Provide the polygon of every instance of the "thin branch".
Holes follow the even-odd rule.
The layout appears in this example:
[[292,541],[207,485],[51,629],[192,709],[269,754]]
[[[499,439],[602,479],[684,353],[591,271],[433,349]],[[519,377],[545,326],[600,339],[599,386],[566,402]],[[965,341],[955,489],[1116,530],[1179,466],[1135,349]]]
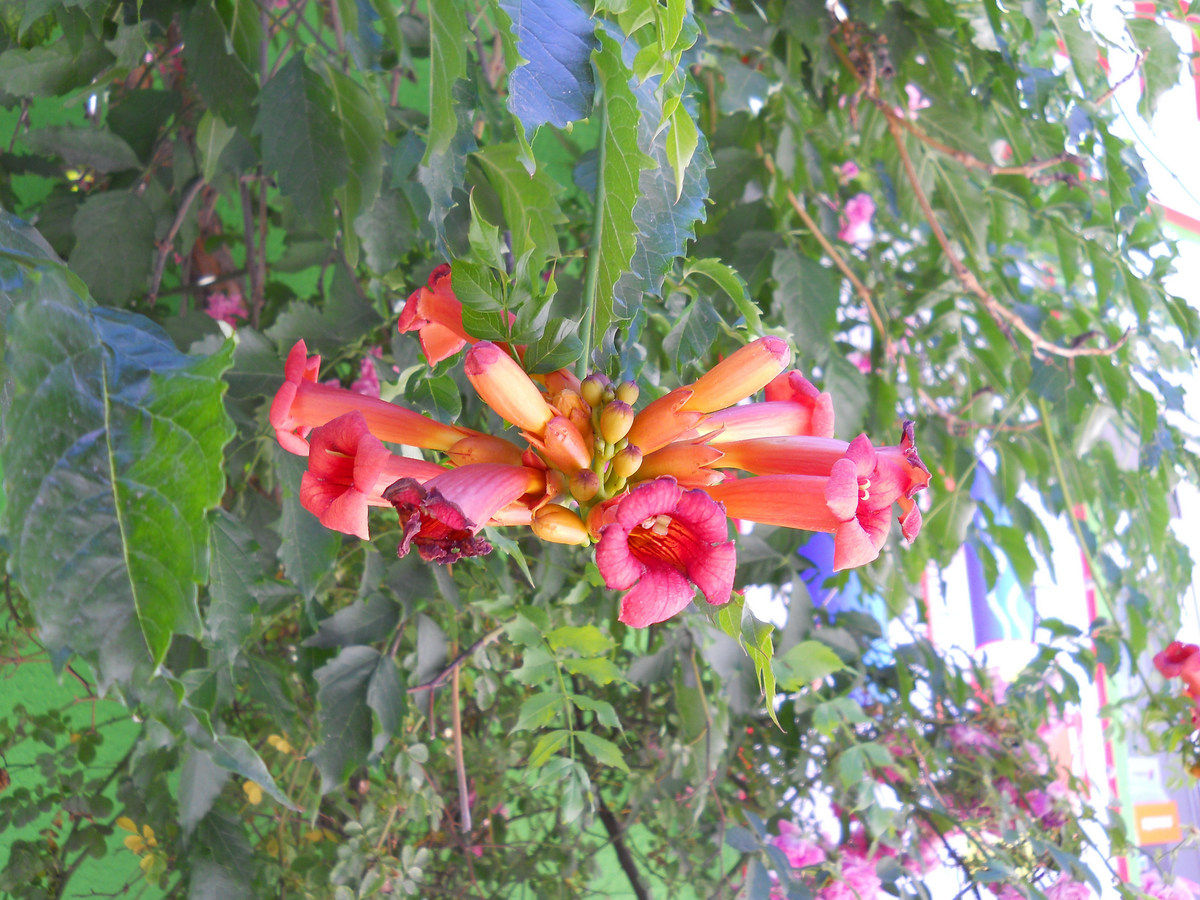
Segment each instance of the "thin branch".
[[468,784],[466,774],[463,750],[460,691],[460,667],[454,667],[452,674],[452,721],[454,752],[460,812],[460,832],[467,836],[473,829]]
[[457,656],[450,664],[431,680],[419,685],[407,689],[408,694],[413,694],[429,690],[433,690],[440,686],[469,658],[479,649],[492,643],[499,638],[506,626],[501,625],[486,634]]
[[945,410],[922,388],[918,388],[918,397],[930,412],[944,421],[951,432],[960,436],[966,435],[973,430],[983,430],[999,432],[1028,432],[1040,426],[1040,420],[1015,424],[979,422],[963,418],[959,415],[964,412],[982,392],[992,392],[990,388],[983,389],[971,397],[956,413]]
[[167,260],[174,248],[174,242],[193,201],[205,184],[202,177],[196,176],[185,187],[178,210],[164,239],[158,245],[148,295],[149,304],[153,305],[157,299]]
[[1065,152],[1040,160],[1034,160],[1018,165],[1001,166],[986,162],[965,151],[950,146],[934,138],[909,119],[899,115],[882,99],[871,96],[872,101],[889,122],[895,122],[923,143],[969,168],[973,168],[991,175],[1019,175],[1029,177],[1058,165],[1070,164],[1082,167],[1086,162],[1076,154]]
[[239,181],[239,191],[242,209],[247,277],[246,293],[251,298],[251,324],[257,327],[264,296],[262,272],[258,264],[255,249],[255,225],[253,203],[248,182],[253,176],[243,176]]
[[[997,322],[1006,332],[1012,329],[1022,334],[1033,345],[1035,356],[1044,354],[1068,359],[1083,356],[1109,356],[1115,354],[1128,340],[1131,332],[1127,329],[1118,340],[1103,347],[1085,347],[1076,342],[1066,348],[1044,338],[1020,316],[1002,304],[981,284],[976,276],[955,253],[923,189],[904,141],[901,128],[895,118],[888,118],[889,128],[901,158],[905,173],[923,214],[963,288],[976,297]],[[1084,340],[1094,333],[1081,336]]]
[[597,813],[609,837],[619,863],[627,878],[637,900],[650,900],[650,895],[642,881],[636,862],[624,841],[624,830],[611,810],[605,802],[602,793],[597,789],[596,796]]
[[1146,48],[1140,51],[1129,73],[1116,82],[1095,101],[1095,106],[1102,106],[1106,103],[1113,97],[1117,90],[1130,80],[1143,66],[1150,53],[1150,48]]
[[[890,360],[893,356],[893,346],[880,315],[867,288],[848,265],[840,253],[824,235],[804,206],[790,188],[786,188],[787,199],[795,211],[839,270],[850,282],[867,309],[876,330],[884,341],[886,354]],[[769,174],[774,177],[777,173],[773,159],[758,145],[757,150]]]

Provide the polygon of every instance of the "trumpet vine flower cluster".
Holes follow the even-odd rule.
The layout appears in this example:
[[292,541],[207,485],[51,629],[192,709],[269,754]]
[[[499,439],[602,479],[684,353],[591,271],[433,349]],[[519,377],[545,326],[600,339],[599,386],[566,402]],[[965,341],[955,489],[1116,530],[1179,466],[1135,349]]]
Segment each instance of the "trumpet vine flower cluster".
[[[401,519],[400,556],[415,548],[425,560],[446,563],[491,551],[480,531],[486,526],[526,526],[543,541],[594,547],[596,562],[608,588],[625,591],[619,619],[638,628],[670,618],[690,604],[697,587],[710,604],[721,605],[731,598],[736,561],[727,518],[834,534],[836,570],[872,562],[886,541],[895,505],[903,536],[911,541],[922,527],[914,497],[931,478],[914,445],[912,422],[905,422],[897,446],[877,447],[863,434],[849,442],[834,439],[833,400],[792,369],[788,344],[775,337],[761,337],[736,351],[695,381],[636,409],[640,392],[635,382],[614,383],[598,372],[580,380],[566,369],[531,377],[519,362],[524,350],[475,339],[463,327],[462,308],[451,290],[449,267],[439,267],[409,299],[399,319],[400,331],[416,330],[431,365],[466,348],[463,371],[482,400],[517,431],[498,436],[435,420],[392,403],[318,382],[319,356],[309,356],[302,340],[293,347],[285,365],[285,379],[272,404],[270,422],[283,449],[309,458],[299,499],[330,529],[368,539],[368,507],[394,507]],[[441,454],[439,462],[394,453],[384,442]]]

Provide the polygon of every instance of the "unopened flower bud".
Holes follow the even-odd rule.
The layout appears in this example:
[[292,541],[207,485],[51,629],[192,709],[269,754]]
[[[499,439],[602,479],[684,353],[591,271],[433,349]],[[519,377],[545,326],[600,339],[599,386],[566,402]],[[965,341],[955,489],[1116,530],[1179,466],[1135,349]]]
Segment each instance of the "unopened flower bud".
[[607,384],[603,389],[602,394],[602,399],[604,403],[610,403],[616,399],[616,390],[611,384]]
[[603,390],[607,382],[606,377],[599,373],[593,373],[584,379],[581,383],[579,392],[583,398],[591,407],[596,408],[601,404]]
[[568,489],[572,497],[582,503],[591,500],[598,492],[600,485],[599,476],[593,471],[589,469],[581,469],[571,476],[568,483]]
[[551,503],[544,506],[535,511],[531,524],[532,531],[541,539],[549,542],[572,545],[588,546],[591,542],[588,530],[579,515],[563,506]]
[[636,383],[632,381],[625,381],[618,385],[616,389],[616,398],[625,403],[632,405],[637,401],[639,394],[639,389]]
[[615,443],[625,437],[633,423],[635,414],[630,404],[617,400],[613,400],[605,405],[601,412],[600,421],[600,429],[603,439],[610,444]]
[[611,462],[611,470],[618,478],[627,479],[637,472],[642,462],[642,452],[635,446],[630,445],[623,449],[614,456]]

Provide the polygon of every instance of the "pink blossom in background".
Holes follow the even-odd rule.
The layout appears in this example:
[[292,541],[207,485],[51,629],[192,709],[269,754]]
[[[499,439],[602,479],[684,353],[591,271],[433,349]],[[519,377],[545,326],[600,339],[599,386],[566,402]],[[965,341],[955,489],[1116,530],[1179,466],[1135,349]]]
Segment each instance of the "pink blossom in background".
[[360,365],[359,378],[353,381],[350,387],[351,391],[376,398],[380,397],[381,388],[377,370],[371,358],[382,358],[382,348],[377,346],[370,349],[367,356],[362,359]]
[[946,734],[952,746],[957,750],[986,751],[994,751],[999,750],[1000,746],[995,737],[978,727],[973,725],[959,724],[947,729]]
[[854,161],[847,161],[838,168],[841,176],[844,180],[848,181],[856,177],[860,174],[860,168]]
[[822,889],[817,896],[822,900],[876,900],[880,895],[882,883],[878,876],[873,862],[858,854],[847,854],[843,861],[839,880],[833,881]]
[[1087,885],[1065,876],[1061,876],[1051,885],[1045,889],[1046,900],[1093,900],[1095,895]]
[[909,83],[905,85],[905,91],[907,96],[908,110],[911,118],[916,118],[916,112],[931,107],[931,101],[921,91],[916,85]]
[[1024,895],[1020,893],[1017,889],[1009,885],[1005,885],[997,892],[996,896],[997,900],[1025,900]]
[[813,842],[806,839],[805,833],[800,827],[789,821],[781,821],[779,825],[780,835],[772,839],[772,843],[782,850],[793,868],[802,868],[819,864],[825,862],[826,858],[825,852]]
[[222,321],[235,328],[249,319],[249,313],[240,289],[236,285],[232,285],[225,291],[216,291],[209,293],[206,299],[205,312],[215,320]]
[[845,221],[838,233],[838,238],[849,243],[859,244],[869,242],[874,235],[871,223],[876,210],[876,205],[871,195],[864,192],[856,195],[847,201],[844,208]]
[[1157,873],[1148,873],[1143,877],[1142,890],[1157,900],[1196,900],[1200,895],[1200,886],[1186,878],[1176,877],[1171,884],[1165,884]]

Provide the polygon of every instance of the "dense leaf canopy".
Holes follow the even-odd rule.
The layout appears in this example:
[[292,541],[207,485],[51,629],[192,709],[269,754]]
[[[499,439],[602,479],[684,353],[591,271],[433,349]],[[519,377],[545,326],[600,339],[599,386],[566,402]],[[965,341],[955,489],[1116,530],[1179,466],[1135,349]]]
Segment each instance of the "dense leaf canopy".
[[[85,857],[109,858],[154,892],[191,897],[558,896],[937,897],[937,868],[967,896],[1064,897],[1120,879],[1111,859],[1132,852],[1124,824],[1058,768],[1054,736],[1089,680],[1120,674],[1140,695],[1105,712],[1196,764],[1188,704],[1148,663],[1173,638],[1192,563],[1169,526],[1175,485],[1198,474],[1178,417],[1200,330],[1197,312],[1162,287],[1173,260],[1136,150],[1110,130],[1112,81],[1141,77],[1145,114],[1181,72],[1165,1],[1114,33],[1097,28],[1088,5],[965,3],[631,0],[210,0],[41,0],[0,9],[0,289],[5,664],[45,661],[78,692],[65,710],[0,709],[0,751],[17,789],[0,794],[0,832],[23,827],[0,874],[0,891],[17,898],[72,897]],[[1053,556],[1048,521],[1068,522],[1095,585],[1099,612],[1088,630],[1041,609],[1043,646],[1013,684],[922,636],[927,586],[969,544],[989,585],[1009,569],[1027,589]],[[745,415],[724,411],[784,369],[799,371],[806,418],[799,446],[847,455],[806,494],[750,502],[712,466]],[[687,415],[647,466],[658,507],[617,514],[638,477],[615,474],[628,430],[600,417],[626,404],[638,439]],[[495,504],[465,529],[440,517],[485,500],[462,455],[499,453],[498,435],[519,449],[488,473]],[[327,492],[354,452],[380,460],[388,479],[352,480],[354,517]],[[909,490],[888,494],[877,476],[909,451],[910,421],[927,474],[904,456]],[[745,390],[714,401],[759,353],[790,359]],[[764,471],[754,444],[739,467],[791,489],[817,470]],[[819,568],[807,529],[834,533],[841,573]],[[378,438],[451,468],[427,491],[413,461]],[[750,586],[782,602],[774,625],[743,599]],[[836,515],[835,476],[850,465],[849,513]],[[876,598],[878,615],[829,601],[830,594]],[[725,510],[755,527],[706,531]],[[818,435],[814,402],[832,425]]]

